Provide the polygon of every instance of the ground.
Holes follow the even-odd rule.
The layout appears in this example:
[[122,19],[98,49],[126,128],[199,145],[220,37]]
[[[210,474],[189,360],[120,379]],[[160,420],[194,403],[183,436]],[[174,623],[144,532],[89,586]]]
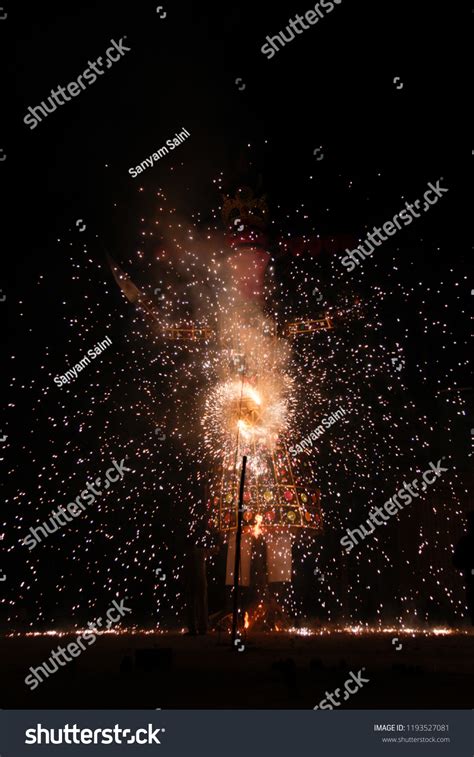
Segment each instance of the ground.
[[474,707],[472,684],[474,669],[473,632],[454,633],[446,636],[405,635],[395,632],[357,635],[346,632],[304,637],[290,634],[249,634],[243,642],[245,650],[232,649],[228,635],[211,634],[199,638],[176,633],[102,635],[78,657],[31,691],[24,682],[30,666],[38,666],[51,655],[51,651],[74,640],[74,636],[1,637],[0,648],[6,667],[2,682],[2,708],[82,709],[91,708],[232,709],[236,708],[281,709],[293,708],[312,709],[329,693],[344,685],[352,670],[356,675],[363,667],[363,677],[370,679],[359,691],[340,704],[343,708],[470,709]]

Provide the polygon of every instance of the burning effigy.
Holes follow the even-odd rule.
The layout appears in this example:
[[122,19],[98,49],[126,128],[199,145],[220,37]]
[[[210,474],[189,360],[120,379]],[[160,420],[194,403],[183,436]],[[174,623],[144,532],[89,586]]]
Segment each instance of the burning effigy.
[[267,275],[271,256],[267,248],[267,205],[264,197],[257,197],[249,187],[242,186],[233,195],[224,197],[221,213],[225,231],[220,258],[209,262],[209,270],[214,266],[213,287],[213,318],[170,323],[150,297],[143,293],[113,261],[109,260],[116,280],[128,299],[157,325],[163,338],[193,345],[199,342],[213,343],[214,376],[207,388],[201,420],[202,436],[209,459],[210,478],[208,506],[208,526],[221,534],[227,546],[226,584],[233,584],[238,516],[238,491],[243,455],[248,460],[243,496],[244,506],[239,584],[249,586],[252,580],[252,561],[256,539],[265,543],[267,583],[283,583],[292,581],[292,548],[295,540],[307,533],[318,534],[323,526],[319,492],[312,465],[308,459],[294,462],[289,455],[286,437],[292,421],[295,403],[294,389],[295,379],[291,371],[291,339],[318,330],[332,328],[332,321],[327,318],[279,323],[276,317],[266,312],[265,303],[270,287]]

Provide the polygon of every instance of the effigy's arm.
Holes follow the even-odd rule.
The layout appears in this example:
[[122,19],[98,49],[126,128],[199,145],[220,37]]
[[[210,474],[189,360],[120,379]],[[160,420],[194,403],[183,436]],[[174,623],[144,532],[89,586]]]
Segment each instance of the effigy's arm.
[[113,274],[115,281],[129,302],[136,306],[138,310],[142,312],[146,319],[158,325],[161,329],[162,336],[166,339],[184,341],[193,341],[211,339],[214,335],[213,330],[206,326],[201,326],[193,324],[184,324],[180,323],[172,325],[164,324],[161,312],[150,297],[136,286],[131,279],[115,262],[108,254],[107,256],[108,262]]
[[334,327],[332,318],[328,316],[321,319],[295,319],[284,324],[283,331],[284,336],[289,337],[296,337],[305,334],[313,333],[317,331],[333,329]]

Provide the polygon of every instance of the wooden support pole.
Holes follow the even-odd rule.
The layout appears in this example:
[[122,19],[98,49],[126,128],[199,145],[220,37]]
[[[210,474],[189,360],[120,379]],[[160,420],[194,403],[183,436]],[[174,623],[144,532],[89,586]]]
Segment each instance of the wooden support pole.
[[241,542],[243,519],[243,499],[247,458],[243,455],[242,462],[242,466],[240,483],[237,527],[235,549],[234,577],[233,592],[233,610],[232,633],[232,645],[235,649],[234,643],[237,636],[238,616],[239,590],[240,559],[241,553]]

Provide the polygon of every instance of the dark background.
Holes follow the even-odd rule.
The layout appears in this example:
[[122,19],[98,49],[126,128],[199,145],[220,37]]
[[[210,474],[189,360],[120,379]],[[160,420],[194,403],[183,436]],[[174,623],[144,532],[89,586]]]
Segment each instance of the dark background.
[[[138,218],[146,212],[149,190],[162,187],[183,216],[199,210],[205,215],[221,200],[211,181],[220,171],[231,178],[241,154],[252,144],[252,160],[261,174],[273,217],[282,225],[287,212],[304,201],[318,235],[350,233],[361,239],[363,229],[387,218],[401,207],[400,196],[410,199],[420,196],[428,181],[443,177],[451,192],[431,215],[403,231],[407,261],[400,255],[400,279],[422,275],[428,289],[441,278],[449,263],[464,258],[450,214],[463,202],[457,183],[461,154],[458,112],[463,72],[457,68],[453,11],[440,13],[431,3],[344,3],[269,59],[259,51],[267,35],[277,34],[298,11],[303,15],[310,5],[241,3],[234,5],[175,3],[165,6],[167,17],[160,20],[155,3],[85,3],[79,8],[57,4],[5,6],[10,16],[0,26],[6,45],[14,43],[14,53],[7,57],[5,83],[17,96],[2,125],[8,161],[1,165],[9,210],[5,221],[14,233],[14,246],[5,257],[4,277],[21,290],[27,322],[41,318],[46,334],[60,340],[62,324],[58,320],[58,302],[76,295],[68,290],[72,266],[65,249],[71,240],[88,243],[92,253],[103,259],[104,247],[121,260],[139,240]],[[74,80],[110,43],[126,34],[130,51],[78,96],[49,115],[32,131],[22,122],[28,107],[41,103],[58,84]],[[184,125],[193,137],[135,180],[127,173]],[[80,237],[75,225],[79,217],[87,223],[87,232]],[[312,150],[322,145],[325,159],[317,162]],[[292,220],[286,221],[285,232],[301,233]],[[414,271],[410,246],[418,241]],[[28,362],[33,362],[35,345],[28,344]],[[247,88],[239,92],[235,80],[241,76]],[[405,83],[401,91],[392,82],[396,75]],[[8,308],[16,330],[19,326],[15,311]],[[315,177],[308,192],[307,175]],[[38,287],[39,274],[47,279]],[[144,186],[145,201],[137,189]],[[393,310],[404,317],[393,301]]]

